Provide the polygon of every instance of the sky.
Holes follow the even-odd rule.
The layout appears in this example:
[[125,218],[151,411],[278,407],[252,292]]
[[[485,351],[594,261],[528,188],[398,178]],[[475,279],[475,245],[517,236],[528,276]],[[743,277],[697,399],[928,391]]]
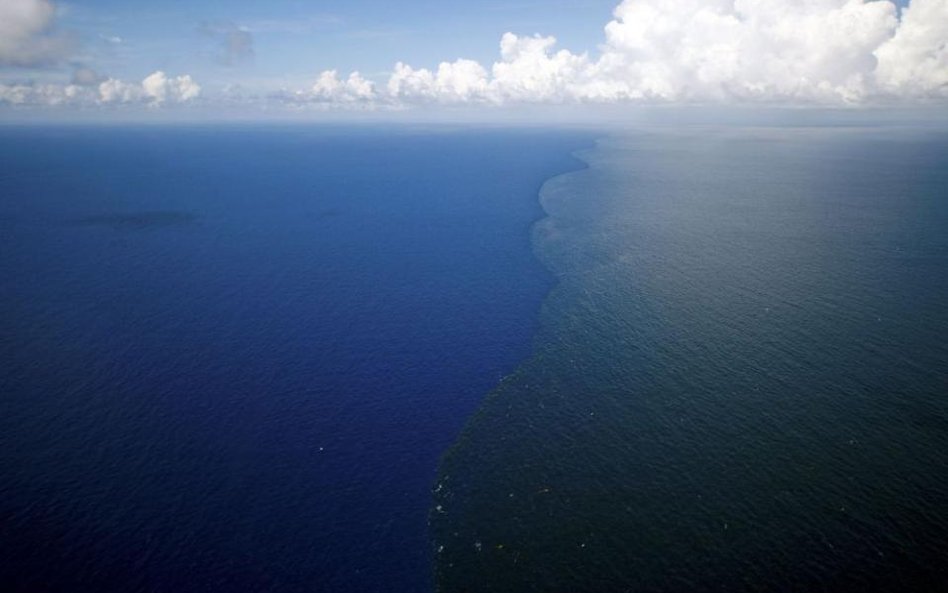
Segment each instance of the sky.
[[526,0],[408,1],[360,0],[307,2],[300,0],[165,0],[159,3],[130,0],[0,0],[0,113],[36,110],[51,112],[198,109],[270,112],[427,110],[460,106],[489,110],[546,105],[610,106],[672,104],[726,106],[937,106],[948,103],[948,0]]

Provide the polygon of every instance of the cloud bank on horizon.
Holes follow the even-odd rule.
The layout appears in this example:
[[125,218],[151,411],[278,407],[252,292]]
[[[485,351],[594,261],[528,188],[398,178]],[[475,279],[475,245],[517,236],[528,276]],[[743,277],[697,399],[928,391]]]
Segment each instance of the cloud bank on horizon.
[[[161,70],[149,74],[139,83],[132,83],[110,78],[101,77],[89,68],[76,68],[70,84],[39,84],[31,83],[9,84],[0,83],[0,103],[19,105],[40,105],[55,106],[85,104],[140,104],[153,106],[190,101],[200,94],[201,88],[188,74],[170,78]],[[33,67],[59,63],[68,60],[74,42],[68,36],[55,30],[56,6],[49,0],[0,0],[0,66]]]
[[[480,105],[649,102],[653,103],[790,104],[831,105],[948,100],[948,0],[913,0],[901,11],[889,0],[623,0],[614,10],[612,19],[604,28],[605,38],[595,56],[556,48],[555,37],[502,35],[499,60],[488,66],[466,59],[440,63],[435,69],[417,68],[398,61],[386,80],[371,80],[356,72],[341,76],[335,69],[322,72],[310,88],[273,94],[265,100],[289,105],[368,109],[436,105]],[[189,75],[169,77],[159,70],[137,84],[108,79],[64,85],[0,84],[0,103],[53,105],[139,103],[153,106],[192,101],[202,89]],[[49,0],[0,0],[0,65],[38,64],[62,59],[68,43],[50,27],[56,11]]]
[[441,63],[434,71],[398,63],[384,87],[377,87],[356,72],[341,80],[335,71],[324,72],[310,90],[297,94],[297,99],[347,104],[369,101],[396,103],[620,102],[625,101],[683,102],[727,102],[860,103],[877,99],[916,99],[948,97],[948,0],[914,0],[900,13],[895,5],[887,1],[844,0],[625,0],[614,10],[614,19],[605,26],[605,39],[597,58],[555,49],[555,37],[504,35],[500,44],[500,59],[488,68],[468,59]]
[[0,103],[7,103],[15,105],[43,105],[47,106],[136,104],[157,107],[171,103],[183,103],[198,97],[202,88],[188,75],[169,77],[162,71],[157,71],[144,78],[140,83],[132,83],[112,78],[102,80],[90,70],[83,69],[77,71],[70,84],[16,84],[12,85],[0,84]]

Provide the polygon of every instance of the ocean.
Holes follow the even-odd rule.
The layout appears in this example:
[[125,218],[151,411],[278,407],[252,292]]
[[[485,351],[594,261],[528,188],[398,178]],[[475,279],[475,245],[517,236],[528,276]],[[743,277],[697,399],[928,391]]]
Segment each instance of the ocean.
[[228,591],[514,593],[943,591],[948,575],[948,132],[905,127],[691,127],[601,131],[399,126],[128,126],[0,127],[0,590],[37,592]]
[[550,179],[541,192],[547,217],[534,228],[534,248],[558,280],[544,304],[534,354],[491,393],[442,464],[432,517],[440,591],[542,592],[937,592],[948,586],[948,136],[945,131],[890,127],[708,128],[616,133],[580,155],[589,168]]
[[31,592],[423,592],[432,590],[432,556],[426,521],[438,462],[487,391],[529,354],[540,305],[553,279],[532,253],[529,230],[542,213],[536,194],[546,178],[581,165],[569,152],[591,143],[592,135],[570,132],[319,126],[235,126],[4,127],[0,136],[0,590]]

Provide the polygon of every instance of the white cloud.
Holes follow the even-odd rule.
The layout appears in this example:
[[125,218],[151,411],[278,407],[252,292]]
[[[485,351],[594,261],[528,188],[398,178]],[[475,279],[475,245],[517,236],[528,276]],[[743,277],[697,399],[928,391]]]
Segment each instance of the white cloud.
[[466,102],[474,100],[488,100],[489,96],[488,72],[476,61],[462,59],[452,63],[442,62],[434,73],[426,69],[414,69],[400,62],[396,66],[388,81],[386,88],[390,97],[394,99],[417,100],[426,100],[451,103],[456,102]]
[[311,103],[326,105],[333,104],[355,106],[364,106],[374,101],[378,98],[374,83],[363,78],[359,72],[353,72],[345,79],[340,79],[336,70],[329,70],[321,73],[310,89],[293,93],[284,93],[278,97],[288,102],[300,104]]
[[82,106],[135,104],[157,107],[167,104],[177,104],[189,102],[199,96],[201,88],[188,74],[171,78],[161,71],[156,71],[138,83],[128,82],[112,78],[106,79],[99,83],[78,81],[71,84],[0,84],[0,103],[27,106]]
[[883,88],[893,93],[908,92],[915,94],[948,94],[948,0],[913,0],[910,6],[904,10],[900,26],[893,37],[874,51],[878,60],[877,77]]
[[892,36],[898,24],[895,5],[887,1],[869,2],[862,0],[674,0],[626,0],[615,10],[615,19],[606,26],[606,44],[602,58],[597,65],[599,78],[612,82],[619,97],[673,100],[741,99],[746,100],[860,101],[870,93],[875,61],[872,52]]
[[0,104],[5,103],[13,105],[35,105],[56,106],[72,104],[86,100],[91,97],[88,89],[74,84],[65,85],[49,84],[16,84],[12,85],[0,84]]
[[97,102],[102,103],[126,103],[139,102],[154,106],[159,106],[166,103],[183,103],[198,97],[202,88],[188,75],[184,75],[170,78],[162,71],[157,71],[144,78],[140,84],[125,82],[110,78],[99,84]]
[[98,85],[98,94],[96,101],[102,103],[127,103],[140,100],[143,95],[142,86],[115,79],[109,78]]
[[156,71],[144,79],[141,84],[141,88],[146,101],[158,105],[170,100],[172,102],[185,102],[195,98],[200,94],[201,87],[193,81],[191,75],[185,75],[169,78],[161,71]]
[[324,72],[314,88],[295,95],[325,102],[352,103],[355,95],[361,104],[400,105],[431,102],[449,103],[617,102],[621,101],[851,104],[894,99],[910,100],[948,98],[948,0],[915,0],[900,14],[893,2],[881,0],[624,0],[615,10],[597,57],[556,49],[554,37],[504,35],[500,44],[500,59],[488,69],[469,59],[443,63],[434,71],[397,63],[386,84],[376,88],[358,76],[360,93],[353,93],[334,71]]
[[0,65],[31,66],[58,61],[64,57],[69,47],[69,39],[51,31],[56,11],[55,6],[48,0],[0,0]]
[[99,84],[96,102],[106,104],[113,103],[143,103],[154,106],[159,106],[168,102],[175,103],[185,102],[198,96],[200,92],[200,88],[189,75],[179,76],[175,78],[168,78],[164,72],[158,70],[147,77],[140,83],[132,83],[110,78]]

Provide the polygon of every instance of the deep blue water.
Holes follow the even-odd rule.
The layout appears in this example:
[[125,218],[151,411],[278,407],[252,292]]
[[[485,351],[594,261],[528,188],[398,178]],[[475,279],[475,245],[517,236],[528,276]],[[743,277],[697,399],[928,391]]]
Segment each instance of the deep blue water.
[[531,251],[529,227],[541,214],[536,193],[544,179],[577,165],[568,152],[590,141],[579,133],[315,128],[88,128],[0,128],[0,591],[219,591],[416,592],[430,589],[431,549],[425,524],[438,460],[487,391],[529,353],[539,305],[552,280]]

